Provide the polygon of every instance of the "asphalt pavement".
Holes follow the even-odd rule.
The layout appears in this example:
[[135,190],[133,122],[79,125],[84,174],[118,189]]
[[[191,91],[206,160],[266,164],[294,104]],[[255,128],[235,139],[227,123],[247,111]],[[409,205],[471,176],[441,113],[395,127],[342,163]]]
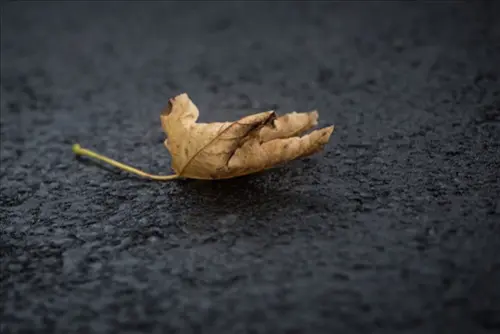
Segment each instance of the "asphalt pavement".
[[[488,333],[500,330],[500,20],[500,1],[446,2],[22,2],[3,2],[1,28],[0,261],[0,333],[9,333],[405,333]],[[172,173],[159,117],[169,98],[185,91],[200,109],[200,121],[228,121],[259,111],[285,112],[319,110],[319,126],[336,125],[325,151],[261,173],[223,181],[180,180],[154,183],[72,154],[73,142],[150,172],[165,174]]]

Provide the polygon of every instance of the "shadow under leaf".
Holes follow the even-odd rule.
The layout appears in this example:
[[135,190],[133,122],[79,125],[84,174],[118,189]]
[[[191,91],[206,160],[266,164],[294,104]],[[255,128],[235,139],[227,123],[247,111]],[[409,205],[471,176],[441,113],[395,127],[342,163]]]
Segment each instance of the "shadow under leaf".
[[295,224],[304,220],[304,216],[327,214],[333,210],[332,201],[320,193],[303,192],[294,189],[297,178],[291,181],[281,167],[263,172],[229,180],[209,181],[190,180],[178,183],[179,189],[176,201],[173,200],[171,209],[179,212],[178,222],[186,231],[198,233],[216,232],[221,230],[240,233],[252,230],[253,234],[256,230],[268,229],[279,222],[280,226]]

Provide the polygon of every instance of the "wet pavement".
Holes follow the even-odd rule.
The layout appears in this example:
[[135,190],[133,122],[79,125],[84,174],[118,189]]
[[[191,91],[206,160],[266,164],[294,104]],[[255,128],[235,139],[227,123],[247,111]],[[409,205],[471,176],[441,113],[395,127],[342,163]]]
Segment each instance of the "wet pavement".
[[[500,26],[494,14],[500,10],[498,1],[461,3],[270,3],[189,2],[109,3],[12,2],[2,6],[1,75],[0,231],[1,333],[371,333],[486,333],[500,328],[500,181],[500,87],[499,78]],[[72,155],[71,146],[74,142],[151,172],[170,174],[170,157],[163,144],[159,115],[170,97],[186,91],[200,109],[200,121],[226,121],[273,108],[279,113],[319,109],[320,126],[335,124],[335,131],[323,152],[262,173],[231,180],[150,182]]]

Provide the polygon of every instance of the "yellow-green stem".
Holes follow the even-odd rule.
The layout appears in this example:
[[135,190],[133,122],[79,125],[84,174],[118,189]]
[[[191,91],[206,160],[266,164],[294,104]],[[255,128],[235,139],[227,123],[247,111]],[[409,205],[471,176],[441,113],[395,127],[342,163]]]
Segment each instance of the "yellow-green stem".
[[83,148],[78,144],[74,144],[72,148],[73,152],[77,155],[87,156],[107,163],[122,170],[138,175],[145,178],[162,181],[171,180],[178,178],[178,175],[153,175],[145,172],[112,159],[102,155],[90,150]]

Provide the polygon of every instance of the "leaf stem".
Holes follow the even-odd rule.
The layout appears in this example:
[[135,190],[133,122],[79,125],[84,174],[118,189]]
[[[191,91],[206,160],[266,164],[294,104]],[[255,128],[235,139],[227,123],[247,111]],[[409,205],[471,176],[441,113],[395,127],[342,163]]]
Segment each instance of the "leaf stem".
[[171,175],[153,175],[140,170],[107,157],[90,150],[83,148],[78,144],[74,144],[72,147],[73,152],[77,155],[86,156],[105,162],[111,165],[120,169],[140,176],[149,179],[162,181],[171,180],[179,178],[179,176],[175,174]]

